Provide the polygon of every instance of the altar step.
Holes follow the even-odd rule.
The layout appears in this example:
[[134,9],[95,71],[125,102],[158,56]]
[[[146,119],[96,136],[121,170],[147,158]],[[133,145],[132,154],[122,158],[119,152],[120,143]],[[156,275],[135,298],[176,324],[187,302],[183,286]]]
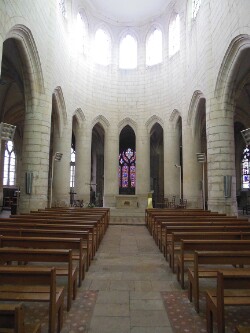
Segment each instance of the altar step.
[[110,216],[113,217],[144,217],[145,215],[145,209],[135,208],[110,208]]

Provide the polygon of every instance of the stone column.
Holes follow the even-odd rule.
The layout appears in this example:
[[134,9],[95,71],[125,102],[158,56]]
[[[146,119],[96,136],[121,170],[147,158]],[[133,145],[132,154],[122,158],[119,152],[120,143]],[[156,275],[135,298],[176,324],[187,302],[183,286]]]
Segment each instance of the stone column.
[[119,137],[117,125],[111,123],[109,127],[105,133],[104,156],[104,199],[103,201],[104,207],[116,207],[116,197],[119,193],[118,181],[119,151]]
[[85,121],[81,125],[76,128],[76,146],[75,179],[75,185],[76,199],[83,200],[86,204],[90,202],[90,185],[89,185],[91,178],[91,149],[92,129],[90,125]]
[[52,159],[53,161],[54,156],[56,152],[62,153],[63,155],[60,161],[56,161],[54,158],[54,162],[52,161],[52,168],[54,165],[53,172],[52,195],[52,206],[69,206],[70,198],[70,172],[71,150],[72,126],[72,122],[68,122],[70,123],[65,124],[63,129],[60,135],[55,133],[53,140],[54,140],[53,145],[53,155]]
[[[237,215],[236,187],[235,166],[235,154],[234,131],[234,109],[232,104],[218,104],[214,103],[210,105],[209,115],[207,119],[207,136],[208,172],[208,209],[231,215]],[[225,199],[224,190],[224,176],[232,176],[232,181],[231,196]]]
[[201,164],[197,162],[197,157],[196,153],[200,152],[200,145],[194,137],[193,129],[188,125],[183,126],[182,137],[182,142],[183,146],[182,150],[183,162],[183,166],[182,170],[183,174],[183,198],[187,200],[189,208],[197,208],[197,207],[201,208],[200,192],[201,184],[201,172],[202,168]]
[[138,197],[139,207],[144,209],[147,205],[147,197],[150,190],[150,136],[146,127],[142,125],[138,129],[136,136],[136,194]]
[[165,126],[164,135],[164,197],[171,200],[174,195],[178,199],[180,195],[180,169],[174,166],[181,164],[180,159],[180,137],[179,128],[172,125],[167,126],[169,127]]
[[[28,100],[26,107],[25,119],[23,135],[22,162],[22,169],[20,175],[20,212],[28,212],[31,210],[35,210],[39,208],[45,208],[48,203],[48,189],[49,153],[50,137],[51,115],[51,96],[37,95],[32,99]],[[27,172],[33,175],[32,189],[28,195],[25,182]]]

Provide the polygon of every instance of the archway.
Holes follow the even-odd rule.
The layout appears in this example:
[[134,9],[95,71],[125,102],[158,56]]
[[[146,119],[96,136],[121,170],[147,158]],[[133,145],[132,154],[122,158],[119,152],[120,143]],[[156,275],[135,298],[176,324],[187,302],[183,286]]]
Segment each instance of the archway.
[[120,134],[119,143],[119,194],[134,195],[136,190],[136,155],[135,138],[135,134],[132,128],[128,125],[122,129]]

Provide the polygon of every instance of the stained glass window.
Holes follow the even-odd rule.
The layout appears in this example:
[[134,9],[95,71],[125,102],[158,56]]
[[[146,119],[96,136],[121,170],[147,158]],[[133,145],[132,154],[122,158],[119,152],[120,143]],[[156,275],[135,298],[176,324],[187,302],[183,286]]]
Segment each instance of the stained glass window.
[[128,148],[122,152],[119,156],[119,173],[118,171],[119,177],[119,186],[122,188],[135,188],[136,184],[136,165],[135,167],[136,161],[136,155],[135,151],[130,148]]
[[245,189],[249,189],[250,187],[250,151],[249,147],[247,146],[244,150],[242,156],[242,188]]
[[4,168],[3,185],[7,186],[11,186],[15,185],[16,173],[16,155],[14,150],[14,146],[12,141],[7,141],[5,144],[4,164]]

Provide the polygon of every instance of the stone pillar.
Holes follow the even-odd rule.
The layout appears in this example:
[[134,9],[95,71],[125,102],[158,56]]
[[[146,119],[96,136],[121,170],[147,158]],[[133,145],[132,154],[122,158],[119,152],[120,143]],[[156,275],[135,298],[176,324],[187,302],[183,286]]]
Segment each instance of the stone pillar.
[[188,207],[191,208],[201,208],[200,192],[201,184],[202,176],[201,178],[202,173],[201,172],[202,168],[201,164],[197,162],[197,157],[196,153],[200,153],[200,143],[198,143],[194,136],[193,129],[188,125],[183,126],[183,131],[182,142],[183,146],[182,150],[183,162],[183,166],[182,170],[183,174],[183,198],[187,199]]
[[75,136],[76,142],[76,146],[75,179],[75,185],[76,199],[83,200],[85,204],[90,203],[90,185],[89,185],[91,178],[91,149],[92,129],[90,125],[85,121],[79,126],[77,126]]
[[[53,151],[52,162],[53,172],[52,195],[52,206],[69,206],[70,200],[70,172],[71,150],[72,126],[72,122],[68,122],[64,127],[61,133],[55,133],[53,140]],[[56,152],[62,153],[63,155],[60,161],[53,160],[54,156]]]
[[111,123],[109,127],[105,133],[104,156],[104,198],[103,203],[104,207],[116,207],[116,197],[119,193],[118,181],[119,151],[119,137],[117,125]]
[[164,197],[171,200],[174,195],[178,199],[180,195],[180,169],[174,166],[181,164],[180,157],[180,137],[179,128],[171,125],[168,127],[165,126],[164,135]]
[[136,194],[138,197],[139,207],[144,209],[147,205],[147,197],[150,190],[150,136],[146,127],[147,126],[140,126],[136,134]]
[[[233,118],[234,112],[233,105],[229,104],[219,104],[214,103],[211,107],[207,121],[207,133],[208,175],[208,209],[231,215],[237,215],[236,187],[235,166],[235,154],[234,131],[234,122]],[[232,185],[231,196],[225,199],[224,190],[224,176],[232,176]]]
[[[22,162],[22,169],[20,175],[20,212],[28,212],[31,210],[35,210],[39,208],[45,208],[48,203],[48,187],[49,153],[50,137],[51,115],[51,97],[47,98],[43,95],[38,95],[33,98],[31,103],[30,99],[26,106],[25,121],[23,135]],[[32,189],[31,193],[28,195],[25,183],[26,177],[26,172],[31,172],[33,176]]]

